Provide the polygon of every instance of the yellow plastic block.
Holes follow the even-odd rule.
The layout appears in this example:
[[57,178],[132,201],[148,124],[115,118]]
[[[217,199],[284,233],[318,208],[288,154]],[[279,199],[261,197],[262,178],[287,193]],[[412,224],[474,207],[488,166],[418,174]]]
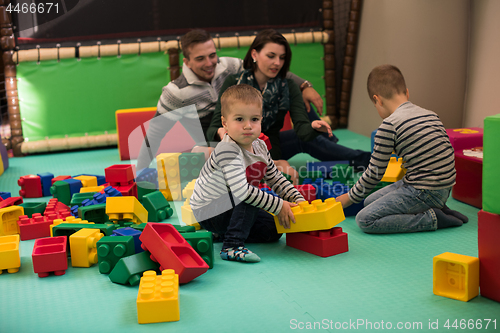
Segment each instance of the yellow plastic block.
[[433,294],[446,297],[466,302],[479,295],[479,259],[475,257],[446,252],[433,258]]
[[20,216],[24,215],[24,208],[21,206],[8,206],[10,207],[0,208],[0,236],[3,236],[19,234],[19,228],[17,222]]
[[87,229],[83,228],[73,234],[69,238],[71,255],[72,267],[89,267],[93,265],[98,262],[96,243],[104,236],[98,229]]
[[277,216],[274,217],[276,226],[278,233],[289,233],[302,232],[331,229],[345,219],[344,212],[340,202],[336,202],[334,198],[327,198],[324,202],[320,199],[315,200],[310,203],[306,201],[301,202],[296,206],[291,208],[292,212],[294,215],[296,223],[291,223],[291,229],[286,229],[280,225]]
[[97,192],[101,192],[104,188],[104,186],[100,185],[102,186],[95,186],[81,187],[80,189],[80,193]]
[[176,321],[180,321],[179,286],[179,281],[178,276],[173,269],[162,270],[162,274],[157,276],[155,271],[145,271],[140,281],[139,289],[136,303],[137,303],[138,324],[141,324]]
[[395,182],[403,178],[406,172],[406,170],[402,165],[403,161],[402,158],[397,159],[396,157],[391,157],[385,173],[381,181],[386,182]]
[[200,224],[197,222],[195,217],[192,211],[192,209],[189,203],[189,199],[187,199],[181,207],[181,214],[182,220],[186,225],[190,226],[194,226],[196,230],[200,230],[201,228]]
[[136,224],[146,223],[148,219],[148,212],[135,196],[119,196],[117,197],[108,197],[106,200],[106,213],[109,217],[109,219],[115,223],[118,221],[128,221],[132,222]]
[[182,192],[180,178],[179,164],[178,159],[181,153],[163,153],[156,156],[157,163],[157,168],[159,187],[160,190],[164,190],[168,189],[170,192],[172,200],[182,200]]
[[196,180],[197,179],[194,179],[188,183],[184,188],[182,191],[182,195],[184,199],[189,199],[192,195],[193,193]]
[[82,185],[82,187],[98,187],[97,178],[98,177],[92,176],[83,175],[81,176],[74,177],[74,179],[77,179],[81,181]]
[[62,223],[82,224],[95,224],[94,222],[90,222],[86,220],[81,220],[81,218],[76,218],[73,216],[69,216],[64,220],[60,219],[56,219],[52,221],[54,222],[50,225],[50,233],[51,237],[53,237],[53,233],[52,231],[54,226],[58,225]]
[[20,237],[18,233],[14,235],[0,236],[0,275],[4,269],[7,269],[8,273],[14,273],[18,272],[21,265],[19,250]]

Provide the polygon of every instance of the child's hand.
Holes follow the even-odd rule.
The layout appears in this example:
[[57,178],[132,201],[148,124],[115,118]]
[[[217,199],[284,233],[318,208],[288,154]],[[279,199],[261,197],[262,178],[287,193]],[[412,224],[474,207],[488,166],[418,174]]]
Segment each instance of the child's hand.
[[290,207],[293,207],[298,205],[295,203],[291,203],[284,200],[283,205],[281,210],[277,215],[279,222],[279,224],[285,228],[286,229],[290,229],[290,219],[295,225],[295,218],[292,212]]
[[343,208],[344,209],[348,207],[352,204],[352,202],[349,197],[347,193],[341,195],[336,198],[336,201],[341,203]]

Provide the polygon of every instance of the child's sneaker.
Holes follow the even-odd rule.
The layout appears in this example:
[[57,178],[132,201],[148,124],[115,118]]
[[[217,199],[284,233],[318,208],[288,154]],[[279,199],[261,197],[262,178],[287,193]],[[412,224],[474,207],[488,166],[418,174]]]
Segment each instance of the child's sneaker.
[[258,262],[260,261],[260,257],[259,257],[254,253],[247,249],[247,248],[241,246],[237,248],[233,247],[224,249],[221,250],[220,255],[223,260],[235,261],[250,262]]

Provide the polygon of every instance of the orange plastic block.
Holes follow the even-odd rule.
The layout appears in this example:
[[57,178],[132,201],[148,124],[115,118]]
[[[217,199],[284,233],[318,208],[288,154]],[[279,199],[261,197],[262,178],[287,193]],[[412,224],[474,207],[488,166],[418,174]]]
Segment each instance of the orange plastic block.
[[97,187],[98,185],[97,181],[97,177],[93,176],[81,175],[83,176],[79,176],[72,178],[75,179],[80,180],[82,184],[82,187]]
[[8,273],[14,273],[18,272],[21,265],[20,258],[19,250],[20,236],[18,234],[14,235],[0,236],[0,275],[4,269],[7,269]]
[[[171,199],[169,199],[174,201],[182,199],[182,192],[180,178],[179,164],[178,159],[181,153],[163,153],[156,156],[157,163],[157,167],[159,187],[160,191],[165,190],[169,190]],[[168,196],[165,197],[169,200]]]
[[141,324],[176,321],[180,321],[179,286],[179,280],[178,276],[173,269],[162,270],[162,274],[157,276],[155,271],[145,271],[140,281],[139,289],[136,303],[137,303],[138,324]]
[[5,236],[10,235],[19,234],[19,228],[17,222],[20,216],[24,215],[24,208],[21,206],[8,206],[10,207],[0,208],[0,236]]
[[301,202],[296,206],[291,208],[292,212],[294,215],[296,223],[291,223],[290,229],[286,229],[280,225],[277,216],[274,217],[276,226],[278,233],[289,233],[331,229],[345,219],[344,213],[340,202],[336,202],[334,198],[327,198],[324,202],[320,199],[315,200],[310,203],[306,201]]
[[182,191],[182,195],[184,199],[188,199],[191,197],[193,193],[196,180],[197,179],[194,179],[187,184],[186,185]]
[[188,197],[181,208],[181,214],[182,220],[186,225],[191,226],[195,226],[196,230],[200,230],[201,228],[200,224],[197,222],[195,217],[192,211],[192,209],[189,203],[189,199]]
[[90,267],[98,262],[97,247],[97,242],[104,236],[99,229],[87,229],[83,228],[73,234],[69,237],[72,266],[75,267]]
[[148,222],[148,212],[135,196],[119,196],[117,197],[108,197],[106,200],[106,213],[109,217],[109,219],[115,223],[118,221],[127,221],[139,224]]
[[102,185],[100,186],[95,186],[81,187],[80,189],[80,193],[96,192],[100,192],[106,188]]
[[446,252],[433,258],[433,294],[467,302],[479,294],[479,258]]
[[381,181],[384,182],[395,182],[403,178],[406,172],[406,170],[402,165],[403,161],[402,158],[397,159],[396,157],[391,157],[385,173]]

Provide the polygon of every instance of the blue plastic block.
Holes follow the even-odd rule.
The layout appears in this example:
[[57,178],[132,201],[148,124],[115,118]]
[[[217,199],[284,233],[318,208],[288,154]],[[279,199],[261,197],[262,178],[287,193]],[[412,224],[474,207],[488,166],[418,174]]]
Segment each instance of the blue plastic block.
[[82,182],[79,179],[69,179],[61,180],[69,184],[70,194],[72,195],[76,193],[79,193],[82,186]]
[[307,171],[321,171],[325,177],[326,178],[331,178],[331,168],[337,164],[349,164],[349,161],[324,161],[322,162],[307,162]]
[[70,208],[71,215],[78,218],[78,210],[79,206],[77,205],[75,205]]
[[266,193],[270,194],[276,197],[279,197],[275,192],[268,188],[261,188],[261,192],[262,191]]
[[54,177],[54,175],[52,173],[47,172],[43,173],[37,174],[39,176],[41,181],[42,189],[43,196],[51,196],[50,189],[50,188],[52,185],[52,180]]
[[9,192],[0,192],[0,197],[4,200],[11,197],[11,193]]
[[158,189],[158,177],[157,170],[152,168],[144,168],[146,169],[138,170],[137,175],[136,182],[146,181],[154,184],[156,189],[157,187]]
[[139,253],[144,251],[141,246],[142,243],[139,238],[142,233],[141,231],[130,227],[124,227],[126,228],[121,228],[114,230],[112,235],[110,236],[132,236],[134,240],[135,252],[135,253]]
[[122,195],[118,190],[111,186],[109,186],[105,188],[104,191],[107,197],[111,197],[122,196]]

